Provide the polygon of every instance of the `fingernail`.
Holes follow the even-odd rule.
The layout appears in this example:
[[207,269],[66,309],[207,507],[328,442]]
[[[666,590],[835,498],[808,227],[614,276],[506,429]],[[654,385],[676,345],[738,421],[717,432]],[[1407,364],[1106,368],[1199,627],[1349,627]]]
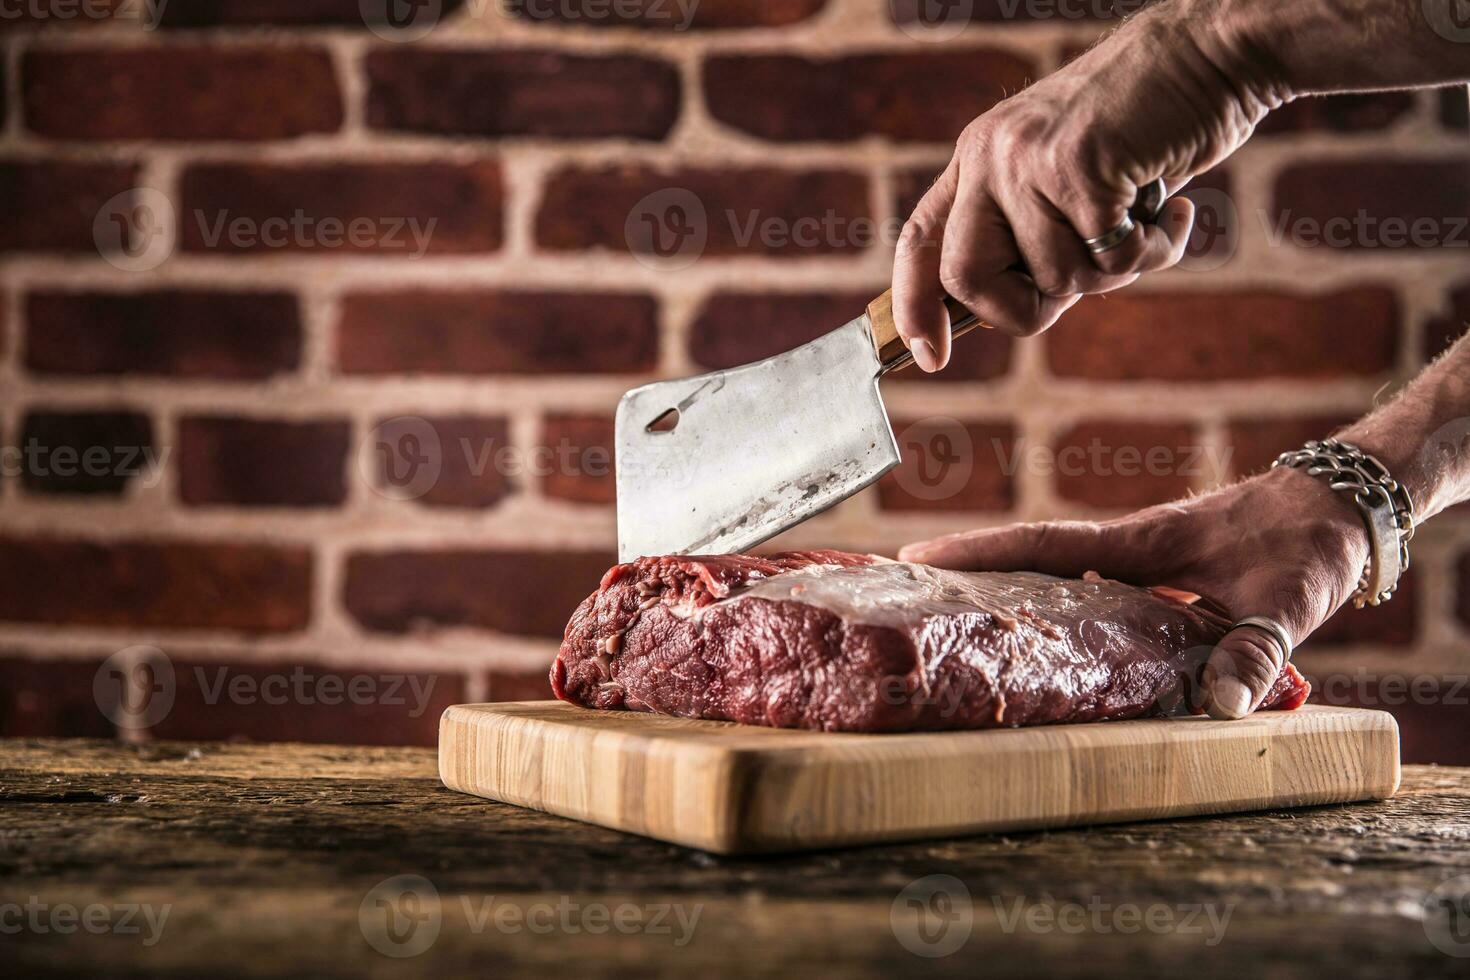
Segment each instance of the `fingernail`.
[[1251,710],[1252,696],[1250,690],[1236,678],[1217,677],[1211,689],[1207,710],[1210,717],[1219,720],[1235,720],[1246,716]]
[[913,341],[910,348],[916,362],[921,369],[931,373],[937,371],[940,366],[937,352],[931,343],[924,339],[920,338]]

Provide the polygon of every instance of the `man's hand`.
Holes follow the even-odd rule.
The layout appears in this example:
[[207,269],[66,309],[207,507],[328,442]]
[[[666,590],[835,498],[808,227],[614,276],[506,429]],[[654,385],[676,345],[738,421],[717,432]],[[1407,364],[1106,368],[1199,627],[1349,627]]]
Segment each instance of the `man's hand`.
[[[1295,644],[1301,642],[1352,595],[1368,553],[1367,531],[1353,504],[1318,480],[1293,470],[1277,469],[1210,494],[1153,508],[1110,522],[1048,522],[961,533],[907,546],[898,553],[902,560],[964,570],[1031,571],[1076,578],[1089,571],[1141,586],[1163,585],[1199,594],[1236,621],[1254,615],[1272,617],[1284,626]],[[1202,675],[1204,709],[1215,718],[1240,718],[1257,708],[1283,666],[1282,653],[1267,635],[1251,627],[1230,631],[1213,650]]]
[[921,369],[934,372],[948,362],[950,340],[943,298],[946,291],[990,326],[1021,336],[1043,331],[1084,294],[1110,291],[1131,283],[1142,273],[1171,267],[1182,257],[1193,222],[1193,205],[1186,198],[1171,199],[1154,225],[1139,225],[1121,245],[1094,256],[1083,243],[1120,225],[1139,188],[1162,176],[1171,192],[1232,153],[1279,100],[1241,68],[1209,5],[1178,0],[1142,12],[1080,58],[993,108],[967,126],[946,169],[916,207],[898,242],[893,282],[895,322]]
[[1139,188],[1162,176],[1171,192],[1224,159],[1246,140],[1267,112],[1301,95],[1403,88],[1470,80],[1470,49],[1447,25],[1453,0],[1438,0],[1432,5],[1388,0],[1159,0],[1131,18],[1086,54],[975,119],[962,134],[949,165],[913,212],[897,245],[893,283],[895,323],[921,369],[936,372],[948,362],[951,337],[942,300],[946,291],[990,326],[1021,336],[1044,331],[1083,294],[1105,292],[1130,283],[1141,274],[1175,265],[1183,253],[1193,221],[1193,204],[1181,198],[1170,201],[1154,227],[1139,227],[1118,247],[1094,256],[1083,242],[1119,227]]

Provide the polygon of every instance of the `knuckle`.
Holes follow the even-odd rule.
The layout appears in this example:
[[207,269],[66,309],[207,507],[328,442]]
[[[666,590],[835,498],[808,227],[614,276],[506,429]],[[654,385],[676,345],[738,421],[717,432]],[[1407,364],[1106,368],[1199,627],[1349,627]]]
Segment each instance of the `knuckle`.
[[906,221],[901,231],[897,246],[897,253],[902,256],[912,256],[925,249],[938,247],[940,240],[940,223],[921,213],[922,207]]
[[1212,662],[1220,674],[1238,679],[1253,691],[1264,692],[1275,679],[1282,667],[1285,658],[1272,640],[1251,630],[1237,631],[1218,648]]
[[981,291],[982,285],[976,272],[963,257],[947,254],[941,257],[940,272],[940,284],[949,295],[962,302],[975,299]]
[[1075,276],[1052,256],[1035,254],[1026,256],[1026,261],[1032,281],[1038,292],[1047,297],[1060,298],[1080,291],[1073,288]]
[[996,119],[1005,113],[1001,106],[997,106],[989,113],[984,114],[970,122],[962,131],[956,142],[956,156],[963,160],[973,161],[986,155],[994,148],[999,127]]
[[1076,263],[1065,260],[1038,262],[1032,277],[1038,291],[1048,298],[1059,299],[1089,293],[1103,291],[1099,288],[1107,280],[1095,270],[1079,267]]
[[1086,290],[1076,288],[1074,281],[1069,277],[1058,274],[1035,277],[1034,279],[1037,289],[1042,295],[1051,298],[1060,299]]

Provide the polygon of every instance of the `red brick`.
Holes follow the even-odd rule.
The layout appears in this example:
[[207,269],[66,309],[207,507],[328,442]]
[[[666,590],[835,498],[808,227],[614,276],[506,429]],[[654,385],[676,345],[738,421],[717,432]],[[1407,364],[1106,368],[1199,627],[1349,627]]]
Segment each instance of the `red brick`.
[[171,658],[175,680],[174,703],[164,718],[149,728],[153,738],[191,740],[239,740],[386,745],[436,745],[439,717],[448,706],[465,701],[465,679],[461,674],[360,667],[325,666],[297,661],[255,662],[184,656]]
[[1205,382],[1281,377],[1317,380],[1382,374],[1393,369],[1398,345],[1400,310],[1392,289],[1366,286],[1332,293],[1308,294],[1262,290],[1219,292],[1148,292],[1135,289],[1085,298],[1064,317],[1063,329],[1049,332],[1045,338],[1047,362],[1055,375],[1108,380],[1163,380]]
[[[306,252],[319,255],[373,254],[409,258],[419,253],[448,254],[491,252],[500,248],[503,235],[503,183],[499,165],[492,160],[469,163],[414,162],[266,164],[207,163],[190,166],[181,174],[181,245],[185,251],[226,253]],[[248,227],[248,238],[230,234],[236,222]],[[362,227],[356,242],[343,232],[347,226]],[[291,226],[299,215],[305,232],[298,234]],[[427,243],[415,239],[414,228]]]
[[828,0],[701,0],[694,4],[664,0],[627,0],[615,5],[601,0],[506,0],[505,9],[516,16],[533,22],[595,28],[626,28],[679,31],[685,29],[728,29],[787,26],[807,19],[824,9]]
[[351,425],[344,420],[293,422],[244,418],[190,416],[179,420],[178,472],[180,501],[189,506],[276,506],[317,507],[339,505],[346,499],[345,471],[348,461]]
[[[1064,25],[1080,21],[1093,22],[1120,18],[1113,5],[1103,0],[1044,0],[1038,3],[1028,3],[1021,0],[974,0],[970,4],[944,3],[935,4],[932,0],[888,0],[889,11],[895,23],[904,26],[943,28],[961,23],[1025,23],[1048,21]],[[1134,7],[1123,5],[1130,10]]]
[[878,482],[879,506],[888,511],[941,512],[1009,511],[1015,504],[1014,472],[1016,437],[1013,426],[1003,423],[961,423],[953,419],[932,417],[918,420],[895,419],[893,423],[902,455],[901,464]]
[[875,135],[897,140],[952,143],[969,122],[1038,75],[1034,63],[996,48],[854,55],[821,60],[785,55],[727,55],[708,58],[703,71],[705,100],[714,119],[762,138],[777,141],[849,141]]
[[841,293],[760,293],[716,292],[705,301],[691,325],[688,342],[690,355],[698,365],[712,369],[733,367],[778,354],[813,340],[858,316],[881,287]]
[[339,129],[342,121],[342,101],[330,56],[322,47],[170,46],[42,49],[25,52],[21,66],[26,125],[32,130],[49,138],[86,140],[153,139],[273,140]]
[[[379,10],[387,12],[386,0],[380,0],[370,8],[360,0],[190,0],[186,5],[169,1],[161,11],[160,26],[185,28],[242,25],[263,25],[288,27],[345,26],[368,27],[364,12],[377,15]],[[439,16],[441,21],[449,18],[464,5],[465,0],[439,0]],[[373,16],[373,23],[382,23],[380,16]]]
[[420,632],[437,628],[468,627],[513,634],[561,637],[567,621],[578,604],[596,589],[603,573],[616,561],[612,553],[555,551],[449,551],[359,552],[348,557],[343,599],[347,610],[366,630],[391,633]]
[[1354,417],[1347,414],[1306,416],[1247,418],[1231,420],[1228,426],[1233,474],[1243,476],[1267,470],[1282,452],[1299,448],[1308,440],[1322,439],[1354,421]]
[[107,293],[38,292],[26,297],[26,368],[40,374],[87,375],[132,375],[229,380],[258,380],[294,370],[301,358],[302,330],[297,301],[287,293],[163,290],[143,292]]
[[62,537],[0,537],[0,621],[102,627],[205,629],[257,633],[297,632],[306,626],[311,610],[312,558],[308,549],[294,546],[233,544],[220,542],[144,541],[90,542]]
[[[627,237],[631,214],[665,215],[670,202],[679,204],[688,220],[679,227],[694,229],[694,237],[680,235],[669,244],[681,256],[827,255],[858,252],[875,244],[879,231],[872,212],[867,179],[858,173],[835,170],[788,170],[772,168],[655,170],[631,165],[590,169],[568,166],[548,176],[536,225],[537,241],[542,247],[555,250],[607,249],[634,251]],[[706,235],[699,249],[699,229]]]
[[488,692],[487,700],[494,702],[538,700],[549,700],[552,696],[549,679],[550,662],[546,668],[530,672],[491,672],[486,676]]
[[441,292],[417,291],[353,293],[344,298],[335,342],[339,369],[348,374],[453,374],[457,375],[639,373],[654,370],[658,357],[657,302],[648,295],[629,293],[538,293],[474,290]]
[[1447,350],[1464,335],[1470,322],[1470,281],[1452,291],[1448,298],[1448,308],[1445,315],[1432,317],[1425,325],[1423,340],[1423,356],[1427,362]]
[[[377,470],[374,487],[390,489],[388,495],[396,499],[412,499],[425,506],[449,508],[490,508],[514,492],[520,457],[507,455],[514,452],[505,418],[464,415],[449,417],[402,416],[380,421],[373,430],[368,450]],[[435,468],[433,478],[419,494],[419,484],[398,482],[417,475],[406,467],[409,454],[428,460],[427,464]],[[388,470],[390,465],[397,471],[397,477]],[[434,438],[425,440],[430,431]]]
[[1357,132],[1385,129],[1412,112],[1416,96],[1409,92],[1378,92],[1372,93],[1304,97],[1288,104],[1266,116],[1256,128],[1256,135],[1266,135],[1312,131]]
[[1470,132],[1470,92],[1470,86],[1459,84],[1440,89],[1438,95],[1439,118],[1444,128],[1460,133]]
[[[736,366],[792,349],[840,326],[862,313],[869,301],[883,289],[880,285],[871,289],[846,293],[715,293],[704,303],[691,328],[689,340],[690,354],[699,365],[714,369]],[[986,380],[1004,376],[1010,367],[1012,344],[1010,337],[979,329],[968,334],[954,345],[951,363],[942,373],[928,376],[912,369],[889,375],[889,381],[948,382]]]
[[1470,180],[1464,159],[1372,159],[1335,161],[1308,161],[1287,167],[1276,179],[1271,234],[1288,246],[1400,251],[1430,248],[1464,248],[1470,240],[1464,221],[1470,210]]
[[76,737],[109,738],[115,735],[114,725],[101,713],[93,694],[94,677],[101,664],[100,660],[71,661],[37,660],[0,656],[0,737]]
[[131,164],[83,163],[50,160],[44,161],[0,161],[0,213],[6,216],[0,223],[0,253],[18,251],[73,252],[99,254],[92,227],[99,211],[116,195],[132,190],[137,180],[137,167]]
[[576,55],[547,50],[466,51],[401,46],[372,51],[366,62],[370,87],[367,106],[368,123],[375,128],[448,135],[584,138],[622,137],[657,141],[667,135],[680,113],[680,83],[677,68],[669,62],[631,55]]
[[539,447],[544,449],[547,461],[541,480],[542,493],[547,497],[585,504],[613,504],[616,499],[614,464],[615,433],[613,419],[605,416],[558,414],[543,419]]
[[895,171],[893,178],[896,214],[899,218],[906,220],[912,213],[924,195],[932,185],[939,172],[937,168],[921,168]]
[[154,452],[151,421],[145,414],[126,411],[96,411],[78,412],[31,410],[23,420],[20,440],[22,485],[32,493],[61,494],[121,494],[130,479],[156,477],[163,460]]
[[1148,423],[1118,420],[1100,420],[1080,423],[1059,434],[1053,446],[1055,457],[1050,462],[1054,487],[1060,498],[1098,508],[1132,509],[1179,498],[1193,489],[1197,468],[1204,466],[1198,433],[1187,423]]
[[1421,574],[1419,568],[1411,568],[1403,574],[1393,599],[1379,606],[1356,609],[1350,604],[1342,608],[1312,634],[1302,647],[1306,651],[1365,644],[1399,647],[1413,646],[1418,633],[1417,612],[1417,581]]

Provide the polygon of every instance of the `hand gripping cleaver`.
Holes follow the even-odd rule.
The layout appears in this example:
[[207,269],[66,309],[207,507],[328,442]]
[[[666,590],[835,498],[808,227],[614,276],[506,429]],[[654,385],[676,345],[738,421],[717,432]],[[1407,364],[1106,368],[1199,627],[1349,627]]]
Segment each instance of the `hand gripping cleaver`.
[[[721,554],[746,550],[828,508],[874,482],[899,462],[900,454],[877,384],[883,375],[912,361],[894,325],[890,290],[872,302],[866,312],[844,326],[794,350],[747,365],[690,378],[645,385],[628,392],[617,407],[615,435],[619,561],[664,554]],[[950,299],[951,334],[958,336],[977,325],[976,317]]]
[[[912,361],[894,325],[890,290],[872,302],[865,313],[840,328],[794,350],[752,364],[685,379],[654,383],[628,391],[617,408],[615,436],[619,561],[666,554],[720,554],[744,551],[823,511],[873,483],[901,460],[878,386],[881,376]],[[1129,216],[1138,221],[1155,221],[1167,196],[1162,180],[1143,186]],[[976,317],[954,300],[948,299],[952,335],[958,336],[977,325]]]

